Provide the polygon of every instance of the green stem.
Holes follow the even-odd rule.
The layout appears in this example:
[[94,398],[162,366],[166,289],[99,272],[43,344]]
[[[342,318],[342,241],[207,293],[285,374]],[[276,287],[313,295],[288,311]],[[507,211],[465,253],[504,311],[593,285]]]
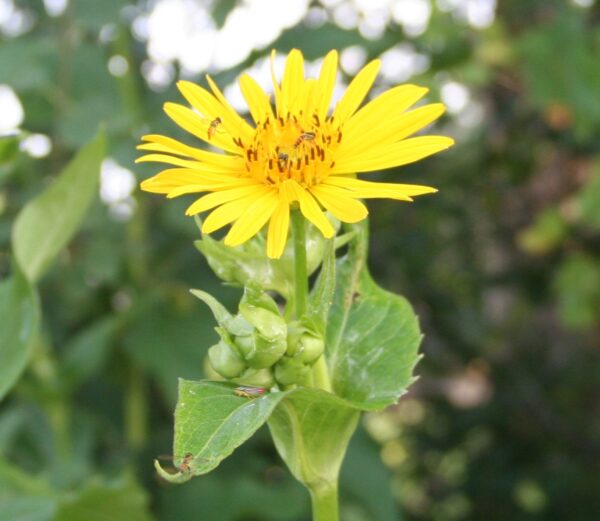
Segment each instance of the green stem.
[[313,521],[338,521],[339,517],[338,498],[338,492],[337,483],[330,483],[328,486],[310,490],[312,505]]
[[140,367],[134,362],[132,362],[129,371],[129,379],[125,399],[125,432],[128,446],[135,451],[140,450],[146,442],[147,434],[147,405],[145,397],[146,385],[146,379]]
[[332,388],[327,365],[326,359],[324,354],[322,354],[317,361],[313,366],[312,371],[313,376],[314,386],[322,389],[329,392],[332,392]]
[[292,223],[294,243],[295,265],[295,277],[294,281],[295,289],[295,304],[296,318],[300,318],[307,312],[308,288],[308,274],[307,265],[305,220],[299,210],[294,210],[292,213]]
[[[292,224],[294,245],[295,263],[295,277],[294,281],[295,297],[295,310],[296,318],[300,319],[307,311],[308,305],[308,277],[306,243],[306,225],[304,217],[299,210],[292,211]],[[323,353],[319,358],[313,367],[311,376],[305,383],[322,389],[331,392],[332,388],[329,376],[325,355]]]

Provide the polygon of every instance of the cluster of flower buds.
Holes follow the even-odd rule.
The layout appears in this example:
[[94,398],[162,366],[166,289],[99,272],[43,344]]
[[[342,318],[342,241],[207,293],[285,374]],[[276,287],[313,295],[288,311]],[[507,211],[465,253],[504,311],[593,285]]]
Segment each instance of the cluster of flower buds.
[[208,356],[211,367],[220,377],[242,384],[269,388],[276,384],[283,386],[302,383],[306,375],[324,350],[324,339],[309,325],[296,322],[288,324],[282,316],[274,299],[262,290],[252,286],[246,286],[236,316],[232,314],[212,296],[202,291],[193,290],[193,294],[207,304],[213,313],[218,323],[217,331],[220,338],[218,343],[209,348]]
[[302,382],[310,370],[312,366],[323,353],[325,345],[323,337],[316,330],[298,322],[295,322],[288,325],[287,346],[286,351],[274,368],[275,378],[278,383],[285,386],[297,383]]
[[[288,241],[282,257],[278,259],[270,259],[265,254],[266,245],[264,236],[259,234],[251,240],[236,248],[229,247],[207,235],[203,235],[202,239],[195,241],[196,248],[202,253],[217,276],[223,281],[239,286],[244,286],[252,284],[265,290],[275,291],[288,300],[293,290],[294,258],[292,241]],[[308,225],[306,237],[307,263],[308,276],[316,271],[322,261],[327,240],[314,226]],[[339,229],[340,222],[332,218],[334,228]],[[200,227],[200,222],[198,218],[197,222]]]

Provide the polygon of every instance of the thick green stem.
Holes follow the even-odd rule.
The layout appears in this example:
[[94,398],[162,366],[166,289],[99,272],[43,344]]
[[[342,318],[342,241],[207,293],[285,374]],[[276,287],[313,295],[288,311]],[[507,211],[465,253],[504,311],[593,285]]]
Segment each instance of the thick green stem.
[[295,277],[294,281],[295,295],[295,314],[298,319],[306,313],[308,296],[308,274],[307,265],[305,220],[299,210],[292,211],[292,221],[294,245],[295,263]]
[[312,521],[339,521],[338,492],[337,483],[331,483],[328,486],[310,490],[312,505],[312,511],[313,517]]

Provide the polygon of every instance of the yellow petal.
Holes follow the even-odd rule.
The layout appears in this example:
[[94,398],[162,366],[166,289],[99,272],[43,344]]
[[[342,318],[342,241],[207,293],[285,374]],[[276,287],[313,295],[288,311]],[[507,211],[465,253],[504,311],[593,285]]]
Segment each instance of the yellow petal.
[[282,111],[281,106],[281,89],[275,73],[275,66],[274,64],[276,55],[276,51],[272,50],[270,58],[270,68],[272,81],[274,90],[275,104],[277,114],[281,114]]
[[207,191],[215,192],[220,191],[247,186],[256,186],[256,182],[251,179],[237,179],[229,182],[221,180],[221,182],[207,181],[200,183],[189,184],[175,188],[166,195],[169,199],[192,193],[197,193]]
[[278,116],[286,118],[288,112],[294,114],[299,113],[303,99],[305,79],[304,78],[304,67],[303,56],[299,50],[293,49],[289,54],[286,61],[286,65],[281,87],[281,112],[278,112]]
[[384,122],[393,114],[399,114],[406,110],[420,99],[428,92],[427,88],[422,87],[410,84],[405,84],[393,88],[383,93],[368,103],[357,112],[349,119],[344,127],[344,139],[353,139],[357,137],[360,139],[360,134],[364,132],[372,127],[381,125]]
[[186,211],[186,215],[194,215],[201,212],[209,210],[227,202],[250,196],[255,196],[263,192],[263,186],[258,184],[253,185],[216,192],[211,193],[202,197],[189,206]]
[[[224,104],[205,89],[191,82],[182,80],[177,82],[177,87],[189,103],[205,117],[209,124],[218,117],[221,121],[221,126],[230,136],[243,138],[242,140],[247,141],[251,139],[253,135],[253,129],[230,107],[228,103]],[[209,140],[217,142],[218,132]],[[213,82],[214,89],[217,86]],[[224,135],[220,136],[226,139]],[[209,79],[209,83],[213,80]]]
[[351,82],[348,87],[343,96],[334,109],[333,116],[338,123],[343,123],[351,116],[352,116],[361,104],[371,87],[379,71],[381,63],[380,60],[373,60],[363,68]]
[[203,163],[192,160],[183,159],[179,157],[162,154],[147,154],[136,159],[135,162],[138,163],[150,162],[165,163],[183,167],[188,169],[192,169],[201,171],[203,168],[208,170],[209,166]]
[[225,111],[224,123],[226,124],[231,121],[231,123],[235,125],[235,129],[237,129],[237,135],[244,140],[247,140],[252,138],[254,134],[254,129],[248,124],[246,120],[239,115],[228,102],[220,90],[218,86],[212,79],[210,75],[206,75],[207,81],[214,95],[221,104],[222,107]]
[[354,157],[366,150],[376,146],[380,147],[388,143],[397,142],[411,135],[425,127],[438,118],[444,113],[445,107],[441,102],[424,106],[408,112],[391,115],[378,125],[358,129],[358,136],[353,140],[351,134],[346,134],[344,140],[336,153],[340,156]]
[[385,198],[408,201],[413,201],[412,197],[425,194],[437,192],[437,189],[428,186],[404,184],[375,182],[371,182],[344,176],[331,176],[323,183],[326,185],[345,188],[351,191],[354,197],[361,198]]
[[223,204],[211,212],[204,220],[202,224],[202,232],[208,234],[213,232],[234,221],[240,217],[248,207],[254,199],[254,195],[250,197],[243,198]]
[[335,235],[335,229],[321,210],[318,204],[310,193],[299,185],[295,180],[287,180],[279,186],[281,193],[290,204],[295,201],[298,201],[302,214],[319,229],[327,239]]
[[311,193],[317,198],[321,204],[339,220],[343,222],[352,223],[363,220],[368,215],[368,211],[365,205],[348,195],[350,192],[341,188],[321,184],[310,188]]
[[164,109],[168,116],[179,126],[193,135],[206,142],[212,144],[230,152],[240,152],[240,148],[234,143],[231,135],[227,133],[221,133],[217,132],[209,139],[209,128],[212,123],[210,119],[199,115],[192,110],[182,105],[168,102],[164,104]]
[[180,168],[174,168],[172,169],[167,169],[154,176],[143,181],[140,186],[142,190],[154,193],[162,193],[166,194],[175,188],[184,184],[187,184],[198,180],[197,175],[192,175],[190,169]]
[[315,109],[317,114],[321,120],[324,120],[327,114],[331,100],[336,79],[337,71],[338,56],[337,52],[334,50],[328,53],[322,65],[316,88],[317,100]]
[[258,124],[268,119],[273,120],[274,116],[270,102],[269,97],[253,78],[246,74],[243,74],[239,81],[240,87],[254,121]]
[[239,164],[241,157],[237,155],[230,155],[208,151],[186,145],[174,139],[160,135],[151,134],[142,136],[141,140],[147,142],[137,147],[141,149],[153,150],[149,148],[142,148],[150,145],[161,146],[165,147],[162,151],[169,149],[169,153],[189,156],[202,161],[217,165],[228,165]]
[[366,172],[386,169],[411,163],[429,156],[446,149],[454,144],[453,139],[442,136],[424,136],[404,140],[397,143],[390,144],[380,147],[374,147],[352,158],[342,157],[337,161],[329,174],[352,174],[356,172]]
[[280,198],[277,206],[271,218],[269,225],[267,237],[267,256],[270,258],[280,258],[283,253],[287,241],[289,226],[289,205],[284,198]]
[[245,242],[254,236],[265,224],[269,219],[277,206],[279,200],[274,189],[264,187],[262,193],[258,197],[254,197],[254,201],[249,205],[243,215],[238,218],[229,231],[224,240],[224,243],[229,246],[236,246]]

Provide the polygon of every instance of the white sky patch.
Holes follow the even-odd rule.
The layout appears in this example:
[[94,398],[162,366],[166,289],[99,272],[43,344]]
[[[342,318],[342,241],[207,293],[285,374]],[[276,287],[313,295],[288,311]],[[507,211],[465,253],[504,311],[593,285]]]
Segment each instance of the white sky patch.
[[172,82],[175,76],[175,69],[172,63],[157,63],[150,60],[147,60],[142,63],[141,68],[142,75],[143,75],[150,88],[156,91],[161,91],[166,89]]
[[328,19],[327,13],[325,9],[318,7],[313,7],[308,10],[306,15],[304,18],[304,23],[306,26],[314,29],[320,27],[326,23]]
[[127,73],[129,69],[129,65],[127,60],[124,56],[120,55],[114,55],[109,58],[107,65],[110,74],[116,77],[122,77]]
[[496,0],[470,0],[467,4],[466,14],[468,23],[472,26],[479,29],[483,29],[490,26],[495,20]]
[[44,6],[46,11],[49,16],[53,17],[57,17],[61,15],[66,9],[68,5],[68,0],[44,0]]
[[595,0],[571,0],[571,4],[572,3],[580,7],[582,7],[586,8],[590,7],[594,4]]
[[496,7],[496,0],[436,0],[440,11],[451,12],[459,19],[465,21],[474,28],[481,29],[487,28],[494,22]]
[[3,26],[9,19],[13,14],[15,10],[14,4],[12,0],[0,0],[0,26]]
[[484,105],[472,99],[468,104],[457,116],[457,121],[460,126],[469,129],[479,127],[483,123],[486,113]]
[[427,29],[432,11],[431,0],[397,0],[392,7],[392,16],[395,21],[401,25],[407,36],[414,37],[421,35]]
[[381,76],[390,82],[398,83],[405,81],[415,75],[423,73],[429,68],[430,62],[430,58],[426,55],[417,52],[412,44],[407,43],[403,43],[392,48],[382,54],[380,58],[382,62],[381,69]]
[[355,29],[358,25],[359,21],[359,13],[354,6],[346,2],[344,2],[335,7],[333,11],[333,18],[335,23],[340,27],[347,30]]
[[324,6],[329,7],[333,7],[340,4],[341,3],[342,3],[346,0],[320,0],[320,3]]
[[3,0],[0,6],[0,34],[13,38],[21,35],[30,30],[33,26],[35,19],[33,12],[31,10],[21,9],[17,9],[12,1]]
[[127,220],[132,216],[135,209],[135,202],[131,195],[136,185],[136,179],[133,173],[120,165],[113,159],[109,157],[102,161],[100,179],[100,198],[109,208],[109,212],[111,216],[118,220]]
[[263,49],[279,37],[283,30],[295,26],[304,18],[308,10],[309,0],[243,0],[228,15],[221,30],[217,28],[205,3],[194,0],[158,0],[149,15],[141,15],[132,21],[132,29],[135,37],[142,41],[147,40],[148,53],[151,60],[157,63],[181,62],[184,76],[192,76],[205,71],[213,72],[228,69],[242,62],[254,49]]
[[349,75],[354,75],[362,68],[366,61],[367,57],[367,52],[364,47],[356,45],[354,46],[348,47],[341,51],[340,56],[340,64],[342,69]]
[[457,114],[463,111],[469,103],[471,99],[471,95],[469,89],[464,85],[460,83],[452,81],[450,81],[443,84],[441,88],[440,93],[442,100],[447,107],[448,112],[452,114]]
[[4,84],[0,84],[0,135],[13,132],[21,125],[24,119],[24,111],[21,103],[14,91],[10,86]]
[[224,69],[232,67],[245,59],[253,49],[261,49],[267,46],[277,38],[284,29],[292,27],[301,21],[308,11],[309,0],[287,0],[283,2],[279,0],[246,0],[242,5],[234,8],[228,16],[222,29],[217,36],[217,44],[213,64],[216,69]]
[[359,23],[359,31],[364,38],[374,40],[381,38],[383,35],[390,18],[390,14],[389,10],[379,10],[377,11],[371,11],[364,14]]
[[52,142],[48,136],[43,134],[31,134],[24,138],[20,143],[19,148],[34,158],[42,158],[47,156],[52,151]]
[[107,158],[102,163],[101,170],[100,197],[103,202],[109,205],[124,200],[130,196],[135,186],[136,181],[133,173],[120,165],[112,158]]
[[[157,3],[148,16],[145,28],[137,27],[137,34],[147,32],[148,42],[148,55],[157,62],[172,61],[181,58],[185,51],[189,48],[194,37],[199,34],[210,34],[214,36],[215,26],[210,14],[202,4],[189,0],[162,0]],[[207,49],[197,48],[193,50],[201,56],[205,57],[204,62],[207,66],[210,62],[211,57]],[[144,26],[143,22],[134,22],[134,28],[138,24]]]

